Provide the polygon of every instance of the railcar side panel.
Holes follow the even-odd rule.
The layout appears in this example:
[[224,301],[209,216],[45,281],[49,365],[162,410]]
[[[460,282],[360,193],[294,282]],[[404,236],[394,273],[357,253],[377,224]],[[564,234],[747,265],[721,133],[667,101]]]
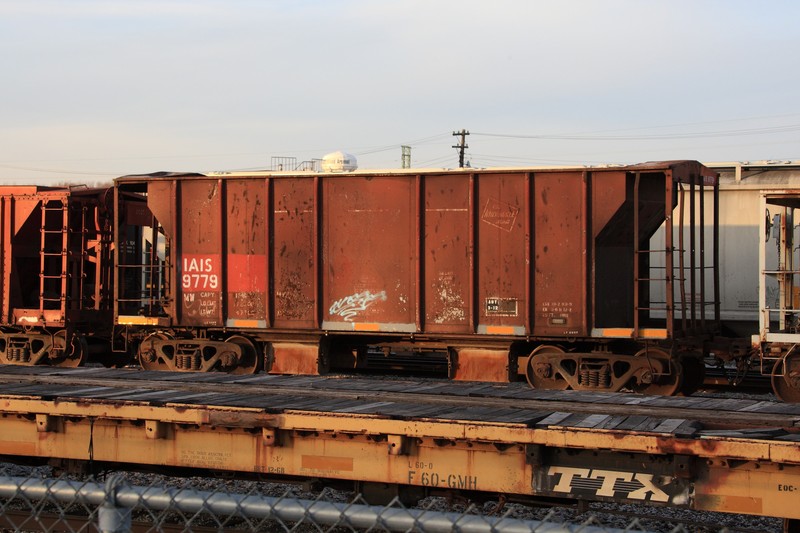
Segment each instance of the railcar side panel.
[[4,187],[0,193],[1,224],[0,253],[2,257],[2,284],[0,288],[0,295],[2,299],[2,324],[15,324],[13,314],[15,308],[22,307],[38,307],[39,281],[39,249],[41,220],[35,220],[34,214],[42,199],[34,195],[36,188]]
[[535,319],[533,333],[539,336],[584,336],[588,335],[587,315],[588,293],[587,289],[586,190],[585,178],[581,172],[537,172],[533,180],[534,216],[533,254],[534,274],[534,307]]
[[418,331],[417,318],[417,242],[418,237],[417,216],[417,180],[402,176],[389,177],[333,176],[323,182],[323,229],[321,238],[323,251],[323,328],[331,330],[358,331],[413,332]]
[[316,178],[301,177],[272,179],[268,182],[272,188],[272,205],[269,209],[272,217],[273,243],[269,246],[273,268],[273,300],[274,326],[281,328],[309,329],[318,327],[317,297],[318,287],[318,211],[317,198],[318,182]]
[[267,191],[263,180],[234,179],[221,182],[225,191],[225,213],[224,224],[226,235],[225,255],[223,265],[225,272],[225,322],[228,327],[263,328],[267,326],[268,279],[267,242],[268,242]]
[[222,286],[224,277],[222,255],[223,246],[222,193],[220,181],[205,179],[180,180],[177,238],[178,248],[178,265],[180,289],[179,294],[180,323],[189,326],[222,326],[224,323],[222,315]]
[[429,175],[424,178],[424,269],[423,297],[425,331],[441,333],[474,333],[473,299],[474,239],[473,216],[475,207],[473,198],[474,178],[460,175]]
[[525,335],[528,331],[528,293],[530,285],[528,275],[530,266],[528,261],[529,211],[529,179],[527,174],[483,174],[478,176],[475,207],[478,211],[476,259],[477,263],[475,285],[477,297],[478,334]]

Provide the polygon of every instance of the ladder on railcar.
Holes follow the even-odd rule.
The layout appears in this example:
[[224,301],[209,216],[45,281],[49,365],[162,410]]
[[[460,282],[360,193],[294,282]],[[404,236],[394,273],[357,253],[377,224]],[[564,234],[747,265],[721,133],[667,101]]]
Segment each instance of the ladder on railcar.
[[40,311],[53,310],[82,309],[95,294],[86,294],[86,264],[89,232],[91,223],[89,209],[80,203],[72,207],[66,198],[43,201],[41,211],[40,245],[39,300]]
[[63,199],[43,200],[41,209],[40,250],[40,270],[39,307],[42,314],[44,310],[63,309],[62,302],[66,302],[67,294],[67,270],[69,235],[69,211]]
[[[666,221],[664,225],[664,248],[652,248],[648,246],[641,246],[639,238],[639,189],[640,175],[636,172],[634,184],[634,274],[634,331],[638,333],[646,317],[651,313],[663,314],[667,320],[666,328],[676,328],[673,334],[683,337],[706,333],[719,322],[719,274],[717,266],[719,262],[718,241],[718,192],[710,187],[703,187],[700,177],[694,177],[687,190],[682,183],[677,183],[677,206],[668,202],[665,207]],[[708,221],[705,192],[713,193],[711,246],[707,246],[706,226]],[[661,284],[665,301],[650,300],[651,287]],[[670,216],[674,207],[678,208],[677,217]],[[664,256],[655,261],[648,259],[655,256]],[[686,215],[688,206],[688,221]]]
[[117,260],[115,264],[119,286],[116,301],[119,315],[163,316],[169,302],[167,295],[171,293],[170,272],[172,268],[169,258],[169,239],[164,235],[162,226],[152,214],[147,224],[119,224],[120,245],[117,251]]

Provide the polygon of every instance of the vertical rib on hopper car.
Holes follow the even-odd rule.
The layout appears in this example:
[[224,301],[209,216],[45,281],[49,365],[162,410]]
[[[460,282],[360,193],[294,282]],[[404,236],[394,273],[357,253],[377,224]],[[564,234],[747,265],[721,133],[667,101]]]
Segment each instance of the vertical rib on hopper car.
[[[692,160],[620,167],[537,169],[359,171],[350,173],[174,174],[127,176],[116,180],[117,218],[116,319],[119,349],[126,339],[136,346],[144,368],[246,372],[319,373],[333,366],[358,366],[368,350],[441,354],[455,379],[506,380],[524,376],[535,387],[616,390],[625,387],[669,394],[694,387],[701,372],[702,343],[717,326],[716,232],[716,174]],[[683,381],[682,367],[696,377]]]

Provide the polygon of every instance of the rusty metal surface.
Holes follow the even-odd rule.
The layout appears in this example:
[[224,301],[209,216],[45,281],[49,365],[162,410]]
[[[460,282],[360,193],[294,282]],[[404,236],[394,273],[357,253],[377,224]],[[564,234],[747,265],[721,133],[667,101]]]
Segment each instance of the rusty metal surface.
[[[2,322],[6,325],[17,325],[19,320],[32,321],[32,325],[37,325],[42,312],[40,278],[41,265],[40,246],[43,226],[51,220],[43,221],[42,204],[51,201],[66,206],[69,200],[69,191],[65,189],[41,189],[37,187],[25,187],[9,186],[0,188],[0,198],[2,213],[2,235],[3,277],[2,290],[3,311]],[[65,312],[62,307],[54,318],[63,321]],[[14,311],[24,308],[28,311],[21,316]],[[58,229],[62,228],[59,222]]]
[[0,186],[0,275],[1,325],[5,326],[3,340],[0,344],[0,361],[18,364],[60,364],[73,366],[82,363],[87,357],[84,336],[108,336],[112,325],[111,226],[112,195],[110,189],[72,189],[55,187],[34,187]]
[[424,327],[428,332],[459,333],[472,333],[475,318],[473,313],[474,239],[473,219],[474,215],[474,180],[463,176],[442,174],[426,176],[424,182],[424,285]]
[[[219,177],[142,176],[118,179],[119,188],[139,180],[147,185],[148,205],[170,239],[178,276],[177,309],[170,310],[177,325],[312,330],[499,335],[590,336],[592,328],[633,328],[634,252],[632,206],[639,205],[640,239],[648,239],[664,220],[665,191],[670,192],[667,180],[690,181],[702,166],[679,162],[606,169],[485,171],[418,174],[266,175]],[[632,192],[632,168],[641,176],[642,192]]]
[[334,176],[323,180],[323,230],[322,234],[323,270],[322,313],[324,329],[350,331],[385,331],[414,332],[418,330],[417,317],[417,223],[418,203],[416,177],[365,177]]
[[587,336],[587,306],[591,303],[586,287],[589,245],[586,238],[586,194],[587,186],[584,173],[538,173],[534,180],[534,205],[535,217],[533,242],[535,320],[534,335]]
[[529,231],[530,225],[529,192],[530,178],[527,172],[516,173],[480,175],[478,179],[475,207],[478,212],[476,248],[477,260],[475,285],[477,308],[474,313],[477,318],[477,332],[487,334],[521,335],[531,331],[528,319],[531,260],[527,257],[530,252]]
[[[0,455],[129,464],[173,466],[299,478],[324,478],[414,485],[433,490],[485,491],[519,497],[551,496],[598,501],[634,502],[799,519],[800,511],[791,502],[800,483],[800,463],[796,434],[778,429],[707,430],[691,420],[656,416],[630,416],[490,407],[456,407],[482,393],[490,399],[499,387],[490,385],[418,383],[415,392],[382,397],[375,388],[397,389],[394,385],[316,377],[288,378],[277,376],[208,376],[215,393],[183,375],[136,372],[113,372],[97,369],[85,371],[36,372],[38,383],[7,384],[0,399]],[[705,399],[709,412],[755,412],[767,403]],[[630,401],[630,396],[583,394],[583,401],[590,403]],[[503,385],[513,406],[535,392]],[[452,392],[440,395],[451,402],[448,408],[419,394],[444,389]],[[643,399],[653,404],[690,405],[689,399]],[[23,380],[23,374],[0,366],[3,375]],[[354,389],[348,396],[326,396],[325,391]],[[57,376],[70,377],[67,384],[57,384]],[[777,410],[791,411],[793,406],[773,405]]]
[[224,280],[226,319],[227,325],[240,324],[245,327],[265,327],[267,323],[268,285],[268,223],[267,208],[269,204],[268,192],[263,182],[256,182],[245,180],[229,180],[219,184],[224,188],[225,200],[225,224],[226,234],[224,250],[225,276]]
[[275,374],[292,374],[317,375],[324,371],[324,367],[320,369],[320,349],[317,345],[283,342],[285,343],[274,343],[270,344],[269,351],[266,355],[265,371]]
[[[672,342],[672,298],[678,293],[672,268],[672,226],[668,223],[663,248],[650,250],[650,241],[679,197],[674,184],[694,188],[713,185],[716,176],[696,162],[670,162],[612,168],[480,170],[465,171],[241,174],[212,176],[192,175],[131,176],[117,179],[118,201],[140,195],[152,217],[120,215],[119,241],[134,241],[133,253],[119,252],[122,264],[132,257],[143,262],[132,269],[123,264],[117,325],[133,326],[134,335],[171,325],[170,336],[213,336],[222,343],[228,334],[248,337],[259,353],[270,353],[270,343],[314,342],[326,335],[341,339],[344,354],[372,343],[424,350],[463,350],[478,346],[496,351],[499,357],[485,359],[490,377],[506,373],[508,349],[517,341],[515,357],[536,348],[542,338],[563,340],[628,339]],[[272,368],[305,372],[328,363],[284,359]],[[693,267],[708,270],[701,239],[698,262],[690,253]],[[702,334],[703,317],[680,334]],[[124,294],[151,292],[134,306]],[[695,308],[694,291],[686,287],[692,301],[678,307]],[[660,271],[650,266],[666,260],[669,264]],[[668,301],[657,308],[656,296]],[[478,376],[473,370],[458,376]],[[693,268],[684,275],[694,280]]]
[[[472,381],[505,382],[510,381],[508,350],[493,350],[469,348],[462,348],[455,351],[454,366],[452,378],[457,381]],[[506,359],[506,365],[496,364]]]
[[273,263],[274,289],[274,327],[301,329],[312,329],[318,327],[318,271],[319,267],[318,242],[319,210],[317,204],[318,180],[303,178],[272,180],[273,196],[272,220],[274,235],[274,245],[269,252]]
[[224,322],[222,305],[223,295],[223,241],[222,210],[223,194],[221,180],[180,180],[178,219],[178,231],[176,238],[180,255],[177,259],[180,271],[180,289],[179,296],[180,306],[179,323],[190,326],[222,326]]

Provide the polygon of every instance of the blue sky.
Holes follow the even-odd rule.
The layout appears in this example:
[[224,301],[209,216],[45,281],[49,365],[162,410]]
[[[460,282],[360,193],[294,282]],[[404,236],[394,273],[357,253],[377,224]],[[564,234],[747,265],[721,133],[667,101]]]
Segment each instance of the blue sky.
[[473,166],[607,163],[689,158],[707,161],[781,159],[800,159],[800,69],[796,67],[800,51],[800,3],[787,1],[505,0],[294,1],[136,0],[0,0],[0,110],[0,182],[96,181],[124,174],[163,170],[196,171],[268,168],[272,157],[291,156],[303,161],[340,149],[357,155],[361,168],[399,168],[401,144],[411,144],[413,166],[457,166],[454,130],[469,129],[467,156]]

